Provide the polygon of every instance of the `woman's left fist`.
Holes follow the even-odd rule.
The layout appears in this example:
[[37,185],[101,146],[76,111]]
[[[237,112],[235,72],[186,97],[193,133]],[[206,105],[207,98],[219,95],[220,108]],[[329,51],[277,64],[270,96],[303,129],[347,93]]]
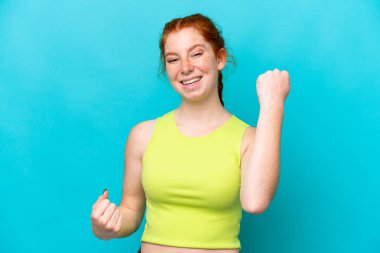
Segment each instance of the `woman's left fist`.
[[273,71],[269,70],[262,74],[258,76],[256,82],[256,86],[259,102],[261,106],[273,103],[277,104],[280,103],[284,103],[287,96],[290,90],[290,80],[288,72],[286,70],[282,71],[276,68]]

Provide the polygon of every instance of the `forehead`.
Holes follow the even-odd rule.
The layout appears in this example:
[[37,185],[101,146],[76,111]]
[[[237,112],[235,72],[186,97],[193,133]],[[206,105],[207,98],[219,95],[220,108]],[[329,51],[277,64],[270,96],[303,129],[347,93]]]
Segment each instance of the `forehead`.
[[210,48],[209,42],[208,44],[203,37],[196,29],[192,28],[184,28],[178,31],[169,33],[169,34],[166,39],[165,46],[165,52],[174,52],[185,51],[195,44],[200,44],[206,47],[206,48]]

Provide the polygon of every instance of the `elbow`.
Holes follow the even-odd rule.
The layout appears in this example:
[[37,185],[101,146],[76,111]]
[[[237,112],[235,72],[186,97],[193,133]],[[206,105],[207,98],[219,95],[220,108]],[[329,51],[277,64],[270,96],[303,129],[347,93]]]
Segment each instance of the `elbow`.
[[269,206],[269,202],[265,201],[264,201],[260,203],[256,203],[252,201],[251,202],[243,204],[242,202],[242,207],[245,212],[252,214],[256,214],[256,215],[264,213],[268,208]]

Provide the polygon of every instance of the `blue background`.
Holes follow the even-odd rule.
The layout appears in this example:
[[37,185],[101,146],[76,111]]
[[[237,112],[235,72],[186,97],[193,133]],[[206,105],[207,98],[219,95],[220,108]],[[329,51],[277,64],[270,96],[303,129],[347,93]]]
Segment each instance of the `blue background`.
[[200,12],[212,18],[222,29],[228,48],[237,59],[237,67],[226,67],[224,82],[224,99],[227,110],[256,127],[259,111],[255,82],[258,75],[272,68],[288,69],[291,79],[291,90],[285,105],[281,150],[281,176],[276,196],[268,210],[260,216],[244,213],[240,236],[243,253],[297,252],[380,252],[380,174],[379,170],[380,116],[380,3],[376,1],[300,1],[110,1],[57,1],[37,0],[31,1],[0,1],[0,204],[0,252],[136,252],[145,223],[130,237],[108,241],[99,240],[92,233],[90,223],[91,206],[106,186],[109,190],[111,202],[120,203],[125,142],[132,127],[143,120],[152,119],[178,106],[181,99],[172,89],[166,78],[157,76],[159,59],[158,39],[164,24],[173,18]]

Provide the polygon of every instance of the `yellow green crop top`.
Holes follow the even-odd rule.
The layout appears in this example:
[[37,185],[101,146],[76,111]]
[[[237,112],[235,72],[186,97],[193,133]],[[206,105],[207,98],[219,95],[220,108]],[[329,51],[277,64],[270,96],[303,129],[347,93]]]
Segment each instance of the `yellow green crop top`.
[[242,213],[240,198],[240,150],[243,134],[249,125],[232,115],[229,120],[207,135],[196,137],[185,136],[177,128],[174,116],[175,109],[156,119],[153,135],[143,157],[142,166],[142,184],[145,192],[147,208],[145,229],[140,241],[169,246],[194,248],[215,249],[242,248],[238,238]]

